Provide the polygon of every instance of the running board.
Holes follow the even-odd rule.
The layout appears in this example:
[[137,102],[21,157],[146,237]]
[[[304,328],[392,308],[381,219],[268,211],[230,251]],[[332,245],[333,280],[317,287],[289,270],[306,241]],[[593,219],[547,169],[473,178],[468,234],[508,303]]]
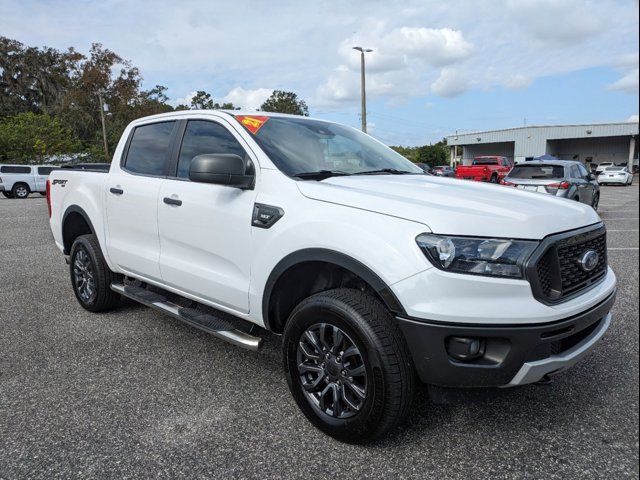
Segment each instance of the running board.
[[118,283],[112,283],[110,289],[124,296],[182,321],[194,327],[204,331],[218,338],[234,345],[254,351],[260,348],[262,339],[239,330],[231,323],[226,320],[202,312],[195,309],[182,307],[169,301],[162,295],[140,287]]

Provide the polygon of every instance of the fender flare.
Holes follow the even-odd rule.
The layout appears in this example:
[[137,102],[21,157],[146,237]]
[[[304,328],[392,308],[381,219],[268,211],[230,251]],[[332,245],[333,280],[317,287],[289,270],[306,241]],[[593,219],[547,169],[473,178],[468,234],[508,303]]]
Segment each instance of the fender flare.
[[[67,217],[72,213],[76,213],[83,217],[83,218],[87,223],[90,229],[92,234],[97,237],[94,227],[87,213],[80,206],[74,205],[70,205],[65,211],[63,215],[61,225],[63,237],[63,244],[65,240],[64,237],[64,228]],[[69,255],[69,251],[65,245],[64,254]]]
[[271,330],[268,317],[270,299],[276,284],[284,272],[294,265],[305,262],[314,261],[330,263],[350,271],[364,280],[380,297],[387,308],[395,314],[401,315],[406,313],[400,302],[386,283],[372,270],[361,262],[345,254],[333,250],[318,248],[308,248],[291,253],[278,262],[271,272],[264,287],[262,302],[262,314],[266,329]]

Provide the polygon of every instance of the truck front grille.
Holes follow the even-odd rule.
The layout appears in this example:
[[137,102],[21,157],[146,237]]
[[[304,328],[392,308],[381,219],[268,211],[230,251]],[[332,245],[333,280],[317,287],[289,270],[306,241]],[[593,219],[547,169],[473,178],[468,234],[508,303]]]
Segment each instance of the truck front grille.
[[[541,247],[543,250],[542,254],[534,259],[534,264],[527,269],[535,296],[546,303],[556,303],[575,295],[597,282],[606,275],[607,267],[606,231],[605,226],[599,226],[594,229],[580,232],[575,234],[562,234],[546,240]],[[590,250],[595,251],[598,255],[598,262],[592,270],[588,271],[581,267],[580,258]]]

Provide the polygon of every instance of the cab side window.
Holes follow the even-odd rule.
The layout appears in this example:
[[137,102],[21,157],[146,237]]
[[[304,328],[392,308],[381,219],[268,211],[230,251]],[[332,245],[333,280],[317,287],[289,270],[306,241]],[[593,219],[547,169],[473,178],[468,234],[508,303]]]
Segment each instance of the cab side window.
[[163,122],[140,126],[135,128],[130,143],[124,165],[125,170],[139,174],[157,176],[161,176],[165,175],[166,164],[169,156],[169,148],[172,132],[175,122]]
[[234,154],[239,156],[244,159],[246,154],[244,149],[232,134],[222,125],[211,121],[201,120],[190,120],[187,124],[183,138],[178,162],[177,175],[178,178],[188,178],[189,168],[191,162],[194,157],[203,154]]

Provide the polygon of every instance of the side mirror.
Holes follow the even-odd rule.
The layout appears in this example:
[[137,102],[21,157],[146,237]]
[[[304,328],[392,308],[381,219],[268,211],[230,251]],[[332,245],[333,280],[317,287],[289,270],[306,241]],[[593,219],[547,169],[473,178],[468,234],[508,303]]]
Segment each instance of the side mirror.
[[253,189],[255,177],[253,173],[246,171],[248,170],[244,160],[240,156],[233,154],[204,154],[196,156],[192,160],[189,169],[189,179],[194,182],[207,183],[229,186],[242,189]]

